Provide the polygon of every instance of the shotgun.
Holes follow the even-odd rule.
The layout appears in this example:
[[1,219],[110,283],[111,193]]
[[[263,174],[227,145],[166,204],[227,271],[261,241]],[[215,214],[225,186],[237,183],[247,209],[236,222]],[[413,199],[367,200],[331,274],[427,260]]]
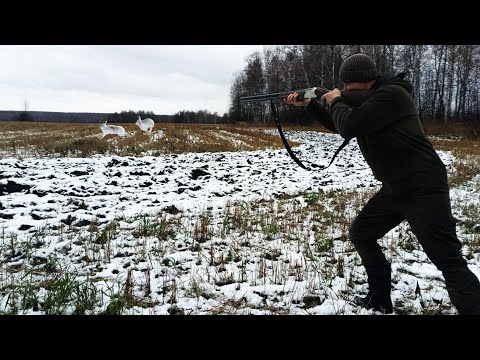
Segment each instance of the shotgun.
[[[320,99],[321,96],[332,90],[322,87],[313,87],[304,89],[273,93],[240,97],[240,103],[242,104],[251,102],[283,100],[291,94],[295,92],[299,94],[296,100],[301,101],[307,99],[312,99],[316,98]],[[347,103],[352,106],[359,106],[369,97],[373,90],[342,90],[341,92]]]
[[[266,94],[247,96],[240,97],[240,104],[263,101],[270,101],[270,105],[272,114],[284,146],[291,158],[302,168],[306,170],[310,170],[296,156],[291,149],[284,135],[278,119],[277,112],[273,101],[283,100],[289,95],[296,92],[299,94],[296,100],[301,101],[307,99],[312,99],[319,98],[324,94],[330,91],[329,89],[322,87],[314,87],[311,88]],[[340,92],[350,106],[358,107],[369,98],[373,91],[374,90],[344,90]],[[350,139],[346,139],[339,148],[338,148],[328,166],[330,166],[333,161],[340,151],[342,149],[347,145]],[[315,165],[315,167],[326,168]]]

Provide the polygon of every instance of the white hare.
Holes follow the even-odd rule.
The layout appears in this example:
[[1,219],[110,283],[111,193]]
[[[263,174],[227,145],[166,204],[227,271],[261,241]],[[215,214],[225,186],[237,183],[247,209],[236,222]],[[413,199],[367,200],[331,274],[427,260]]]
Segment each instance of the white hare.
[[154,125],[154,121],[150,118],[147,118],[142,120],[140,116],[139,115],[137,122],[136,120],[136,125],[143,131],[151,133],[153,129]]
[[125,131],[123,127],[121,126],[111,125],[107,125],[107,121],[105,121],[105,123],[100,125],[100,128],[103,134],[100,138],[101,139],[107,135],[110,134],[115,134],[120,136],[124,136],[125,135]]

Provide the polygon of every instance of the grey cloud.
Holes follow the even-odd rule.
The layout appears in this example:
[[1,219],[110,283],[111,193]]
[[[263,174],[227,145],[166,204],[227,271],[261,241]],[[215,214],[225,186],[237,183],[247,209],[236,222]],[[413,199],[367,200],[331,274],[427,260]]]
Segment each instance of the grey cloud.
[[[77,103],[82,104],[81,94],[94,94],[87,100],[92,112],[97,111],[94,98],[121,98],[130,103],[147,102],[157,98],[180,107],[189,106],[188,100],[191,95],[200,96],[205,104],[215,104],[210,111],[222,113],[228,111],[229,87],[234,74],[243,68],[245,58],[255,50],[261,50],[262,46],[216,45],[154,45],[150,46],[128,45],[121,46],[105,45],[65,46],[0,46],[0,89],[16,89],[8,94],[0,94],[0,108],[18,108],[20,94],[40,94],[42,90],[58,94],[57,98],[64,98],[61,92],[75,92],[79,96]],[[38,99],[30,99],[33,104],[42,102],[42,108],[48,108],[47,98]],[[56,109],[58,102],[49,111],[66,111]],[[14,100],[8,100],[14,92],[17,96]],[[8,107],[7,100],[15,103]],[[177,111],[185,109],[179,107]]]

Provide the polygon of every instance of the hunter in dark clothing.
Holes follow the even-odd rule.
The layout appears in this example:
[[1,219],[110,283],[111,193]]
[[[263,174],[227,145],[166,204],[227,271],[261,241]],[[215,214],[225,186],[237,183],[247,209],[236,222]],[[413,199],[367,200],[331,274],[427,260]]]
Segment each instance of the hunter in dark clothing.
[[355,54],[345,60],[340,69],[340,77],[345,85],[345,90],[370,90],[369,97],[359,106],[350,106],[337,88],[321,97],[328,102],[328,110],[315,100],[296,101],[297,94],[290,95],[285,102],[299,106],[305,106],[310,117],[320,121],[325,127],[347,139],[356,138],[362,153],[376,178],[382,183],[382,187],[368,202],[356,218],[350,228],[350,238],[361,258],[368,276],[369,292],[365,298],[355,298],[360,305],[387,313],[393,313],[391,298],[391,267],[376,241],[406,219],[429,259],[442,271],[451,301],[460,314],[480,314],[480,282],[474,273],[470,271],[461,252],[461,244],[456,235],[456,222],[452,216],[446,168],[424,133],[411,93],[413,86],[401,76],[379,75],[372,59],[363,54]]

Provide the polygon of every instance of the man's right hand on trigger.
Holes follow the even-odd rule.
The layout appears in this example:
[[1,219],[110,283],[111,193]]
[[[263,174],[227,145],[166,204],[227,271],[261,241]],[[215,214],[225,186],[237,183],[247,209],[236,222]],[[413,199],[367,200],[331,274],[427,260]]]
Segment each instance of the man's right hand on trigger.
[[326,102],[330,105],[331,102],[337,97],[342,95],[339,89],[337,88],[335,88],[335,89],[322,95],[320,99],[321,100],[326,100]]
[[296,92],[293,93],[288,95],[286,99],[285,97],[284,103],[289,104],[297,106],[302,106],[307,107],[311,99],[306,99],[301,101],[297,101],[297,98],[299,94]]

